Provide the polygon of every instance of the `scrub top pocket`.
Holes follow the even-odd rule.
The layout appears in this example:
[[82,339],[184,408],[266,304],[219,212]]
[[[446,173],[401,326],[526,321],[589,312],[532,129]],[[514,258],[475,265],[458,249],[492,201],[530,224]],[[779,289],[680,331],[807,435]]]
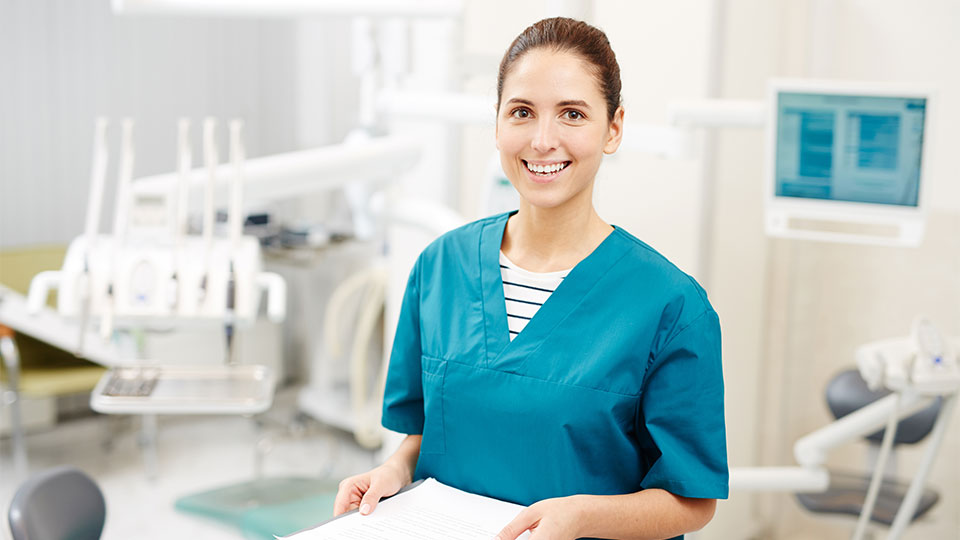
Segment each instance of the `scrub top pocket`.
[[421,445],[421,454],[442,454],[446,452],[445,442],[444,419],[444,386],[447,363],[444,361],[424,356],[422,360],[422,379],[425,417]]

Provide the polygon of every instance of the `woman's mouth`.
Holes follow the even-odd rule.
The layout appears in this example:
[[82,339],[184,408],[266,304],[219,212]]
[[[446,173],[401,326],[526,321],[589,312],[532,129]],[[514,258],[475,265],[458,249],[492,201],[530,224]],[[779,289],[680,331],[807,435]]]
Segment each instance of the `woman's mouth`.
[[543,162],[539,163],[532,163],[525,160],[521,160],[534,182],[544,183],[554,180],[572,161]]

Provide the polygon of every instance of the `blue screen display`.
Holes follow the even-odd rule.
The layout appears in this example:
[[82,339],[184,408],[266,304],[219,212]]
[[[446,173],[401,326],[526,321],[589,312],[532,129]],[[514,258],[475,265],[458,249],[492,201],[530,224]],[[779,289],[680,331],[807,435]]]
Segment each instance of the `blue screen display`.
[[918,203],[926,99],[783,92],[778,94],[775,174],[777,196],[811,199],[820,199],[916,207]]

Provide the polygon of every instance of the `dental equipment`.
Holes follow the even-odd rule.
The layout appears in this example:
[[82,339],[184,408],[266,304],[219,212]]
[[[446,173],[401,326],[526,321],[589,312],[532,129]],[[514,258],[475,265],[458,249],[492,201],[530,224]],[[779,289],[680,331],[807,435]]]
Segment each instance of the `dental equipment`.
[[922,459],[887,535],[890,540],[899,539],[914,516],[927,477],[941,447],[960,389],[960,368],[955,350],[958,343],[946,340],[927,319],[917,318],[910,336],[866,344],[856,351],[857,364],[863,378],[873,389],[885,387],[894,392],[798,440],[794,447],[794,455],[801,467],[768,467],[730,468],[730,490],[767,491],[821,492],[830,487],[830,473],[824,466],[828,451],[886,427],[883,443],[860,515],[854,539],[861,538],[872,513],[882,475],[898,422],[929,406],[937,396],[943,396],[943,403]]
[[[102,173],[107,156],[102,134],[104,122],[98,122],[94,161],[94,178],[91,189],[86,234],[72,241],[61,271],[39,273],[32,282],[28,301],[31,311],[38,312],[51,289],[59,288],[58,311],[65,317],[100,315],[101,336],[109,337],[115,322],[124,325],[148,325],[155,322],[223,320],[229,309],[239,324],[255,321],[261,290],[268,293],[268,316],[276,322],[283,319],[285,308],[285,291],[282,277],[263,272],[259,244],[256,238],[242,236],[242,180],[233,180],[230,207],[234,217],[230,239],[214,238],[214,206],[218,173],[233,178],[242,167],[243,153],[239,146],[239,126],[234,137],[235,155],[229,170],[218,167],[214,137],[215,122],[209,119],[204,124],[205,162],[204,232],[202,237],[184,235],[186,210],[189,193],[187,186],[189,162],[188,123],[180,122],[178,135],[180,151],[179,173],[170,175],[170,186],[155,191],[140,189],[140,181],[132,182],[133,154],[132,121],[124,121],[120,174],[113,235],[94,235],[103,191]],[[235,282],[230,308],[227,296],[231,275]]]
[[133,120],[124,119],[115,216],[113,234],[96,235],[103,194],[103,177],[106,164],[105,119],[99,119],[95,133],[93,177],[85,233],[71,242],[61,271],[40,273],[33,279],[26,311],[41,315],[49,289],[59,288],[58,311],[63,318],[100,316],[100,334],[105,338],[113,334],[113,327],[138,328],[169,324],[194,325],[224,320],[229,364],[225,367],[155,366],[145,359],[111,360],[107,365],[125,365],[108,371],[91,394],[91,407],[105,413],[260,413],[272,404],[274,377],[268,367],[235,365],[234,333],[238,324],[250,324],[257,318],[261,290],[268,293],[267,315],[278,323],[285,315],[285,282],[279,275],[263,272],[258,239],[242,236],[243,164],[242,123],[231,122],[230,226],[228,238],[215,237],[213,226],[218,165],[213,118],[204,122],[205,184],[203,237],[186,235],[186,220],[189,192],[187,182],[190,168],[189,121],[178,122],[178,173],[173,174],[170,188],[161,192],[139,191],[133,179]]

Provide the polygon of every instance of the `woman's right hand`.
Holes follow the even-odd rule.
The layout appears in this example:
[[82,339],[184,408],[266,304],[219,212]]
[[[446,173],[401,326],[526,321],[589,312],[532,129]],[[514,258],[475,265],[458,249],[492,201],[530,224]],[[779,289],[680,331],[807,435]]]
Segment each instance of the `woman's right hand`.
[[396,494],[401,488],[412,482],[410,473],[388,461],[370,471],[344,479],[339,485],[338,491],[335,501],[333,515],[337,516],[347,511],[359,508],[361,514],[366,515],[372,512],[382,498]]

